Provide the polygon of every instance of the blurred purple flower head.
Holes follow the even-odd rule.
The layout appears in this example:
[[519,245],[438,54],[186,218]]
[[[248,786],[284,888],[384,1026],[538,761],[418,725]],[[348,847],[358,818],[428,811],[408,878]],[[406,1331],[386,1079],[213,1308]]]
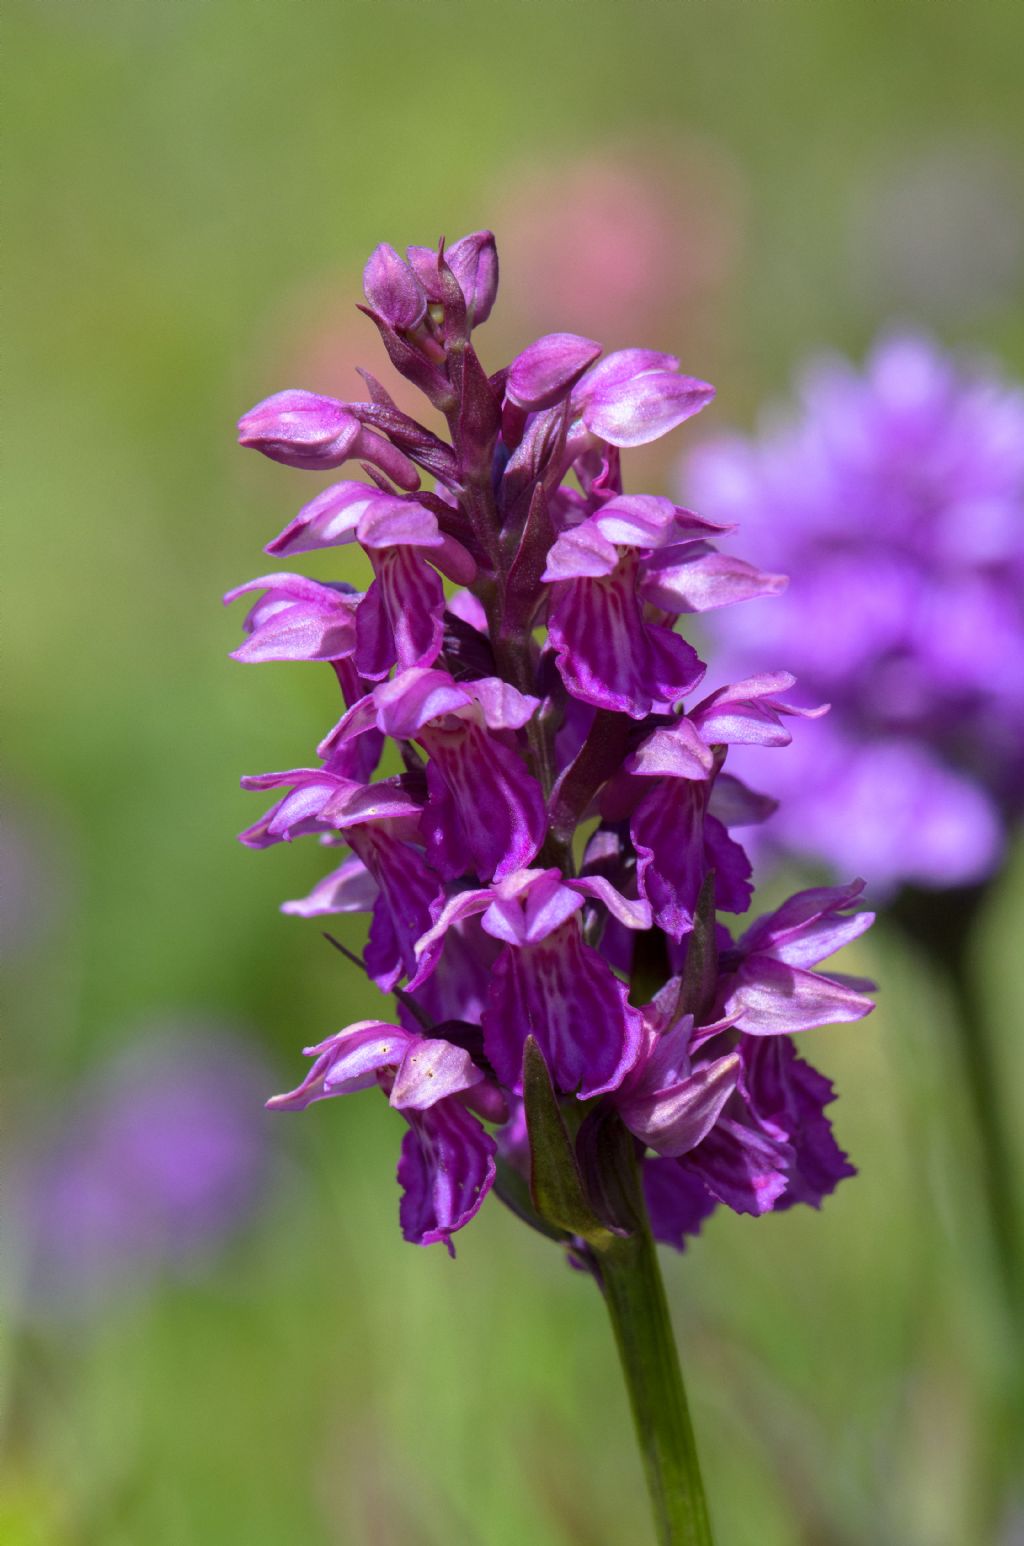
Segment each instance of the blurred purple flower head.
[[1006,824],[1019,816],[1024,799],[1024,390],[1007,384],[990,367],[961,362],[920,336],[891,335],[878,342],[862,372],[839,360],[822,361],[803,373],[796,416],[767,425],[759,437],[714,440],[693,454],[684,471],[685,488],[715,520],[741,522],[753,557],[791,574],[786,594],[718,615],[709,626],[727,673],[742,673],[767,652],[796,673],[809,696],[832,703],[831,713],[760,775],[759,786],[783,802],[767,841],[844,871],[869,873],[875,887],[944,887],[978,882],[1000,862]]
[[270,1122],[261,1106],[269,1069],[247,1040],[217,1024],[170,1020],[141,1028],[136,1038],[79,1086],[61,1123],[36,1138],[29,1153],[16,1165],[12,1189],[15,1292],[27,1313],[79,1314],[130,1283],[193,1269],[245,1225],[258,1205],[268,1179]]
[[[324,662],[338,679],[343,711],[317,746],[318,764],[244,777],[243,787],[274,792],[274,803],[240,838],[257,850],[306,835],[350,852],[305,898],[284,905],[293,914],[369,913],[363,969],[398,1004],[392,1017],[357,1022],[306,1049],[313,1066],[297,1088],[270,1103],[287,1111],[375,1087],[407,1124],[398,1165],[401,1231],[410,1242],[448,1246],[492,1190],[526,1192],[543,1094],[591,1129],[607,1121],[646,1164],[656,1234],[678,1245],[718,1203],[755,1215],[799,1201],[817,1205],[851,1169],[824,1115],[832,1087],[795,1054],[787,1038],[812,1026],[860,1019],[872,1009],[863,983],[811,970],[872,921],[856,907],[862,886],[802,893],[734,939],[715,913],[743,914],[751,903],[750,862],[729,829],[764,820],[773,806],[722,769],[731,748],[788,746],[786,721],[819,714],[789,702],[791,675],[760,671],[690,702],[706,672],[678,619],[780,591],[785,579],[715,549],[723,528],[664,497],[624,493],[621,453],[656,441],[704,409],[715,393],[671,355],[641,347],[610,351],[576,332],[546,332],[491,374],[477,357],[474,333],[495,301],[499,266],[493,236],[481,231],[437,249],[377,247],[364,270],[365,308],[395,369],[445,421],[446,439],[408,412],[366,371],[367,400],[343,403],[305,390],[279,392],[242,417],[239,440],[274,460],[308,471],[357,459],[370,482],[345,479],[319,491],[266,547],[276,557],[359,544],[375,576],[365,594],[290,572],[264,575],[227,593],[250,603],[236,660]],[[375,777],[389,741],[397,773]]]

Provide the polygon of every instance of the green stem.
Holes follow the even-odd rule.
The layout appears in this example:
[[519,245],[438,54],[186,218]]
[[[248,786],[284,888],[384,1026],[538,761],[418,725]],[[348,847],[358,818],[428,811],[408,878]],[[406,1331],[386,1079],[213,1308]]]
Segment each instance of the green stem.
[[643,1226],[627,1239],[620,1239],[598,1255],[603,1291],[616,1339],[649,1488],[659,1546],[712,1546],[712,1533],[676,1345],[654,1242],[645,1218]]

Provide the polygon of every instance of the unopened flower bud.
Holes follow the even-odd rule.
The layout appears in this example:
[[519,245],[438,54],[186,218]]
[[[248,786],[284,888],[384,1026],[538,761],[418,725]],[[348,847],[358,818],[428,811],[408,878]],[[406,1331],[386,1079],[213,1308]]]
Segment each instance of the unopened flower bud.
[[421,324],[426,312],[427,295],[417,275],[389,244],[380,244],[374,251],[364,268],[364,293],[369,304],[396,330],[409,331]]
[[290,389],[277,393],[259,403],[240,419],[238,426],[240,445],[260,451],[270,459],[293,467],[316,470],[338,466],[346,460],[363,429],[359,421],[338,401],[306,391]]

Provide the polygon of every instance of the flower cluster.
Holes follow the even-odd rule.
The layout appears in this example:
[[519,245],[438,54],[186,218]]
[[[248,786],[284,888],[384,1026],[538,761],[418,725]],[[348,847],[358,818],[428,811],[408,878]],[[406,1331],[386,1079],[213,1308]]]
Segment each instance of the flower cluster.
[[[762,674],[699,696],[705,666],[675,627],[678,617],[777,591],[785,582],[713,547],[720,527],[664,497],[624,494],[619,453],[662,436],[707,405],[714,392],[667,355],[640,348],[603,355],[599,343],[573,334],[544,335],[492,376],[483,371],[471,338],[495,302],[498,256],[485,231],[436,249],[378,247],[365,269],[366,308],[393,364],[447,422],[447,440],[399,410],[381,383],[364,371],[369,400],[350,404],[291,389],[260,403],[240,420],[240,442],[288,465],[318,471],[358,460],[367,481],[340,480],[317,493],[266,550],[281,557],[358,542],[375,574],[366,593],[284,572],[262,577],[228,595],[256,594],[237,659],[328,661],[339,681],[345,711],[319,744],[317,765],[243,779],[246,788],[282,791],[241,841],[258,848],[307,834],[346,851],[343,862],[286,911],[308,916],[364,911],[370,915],[364,969],[398,1003],[395,1019],[352,1024],[308,1051],[314,1062],[303,1084],[270,1104],[288,1110],[375,1084],[408,1124],[398,1169],[405,1238],[449,1245],[494,1184],[505,1200],[527,1197],[533,1134],[524,1101],[524,1058],[541,1056],[557,1100],[580,1119],[611,1117],[634,1137],[656,1236],[679,1245],[719,1203],[755,1214],[801,1201],[817,1204],[850,1169],[823,1114],[833,1090],[794,1050],[789,1033],[868,1014],[867,984],[813,970],[872,920],[856,908],[861,886],[801,893],[734,939],[715,914],[747,911],[751,868],[731,829],[764,819],[773,806],[722,769],[730,745],[784,746],[790,676]],[[401,771],[375,777],[388,741]]]
[[890,336],[879,343],[861,374],[839,360],[820,364],[804,376],[799,415],[752,440],[730,438],[701,447],[686,468],[686,488],[720,519],[741,520],[752,549],[783,563],[795,577],[784,598],[718,618],[711,633],[729,668],[741,671],[766,648],[795,670],[808,690],[832,701],[832,714],[787,757],[773,762],[767,787],[784,802],[770,840],[796,853],[823,859],[839,872],[864,868],[882,888],[963,886],[984,878],[1002,856],[1005,826],[1020,815],[1024,797],[1024,395],[986,370],[962,366],[919,337]]

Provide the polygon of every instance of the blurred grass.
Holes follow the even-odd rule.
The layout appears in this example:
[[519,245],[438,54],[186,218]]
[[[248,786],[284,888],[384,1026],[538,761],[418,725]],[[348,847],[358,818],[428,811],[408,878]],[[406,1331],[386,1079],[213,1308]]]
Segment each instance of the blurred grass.
[[[236,789],[240,772],[301,763],[336,707],[326,672],[231,665],[238,620],[219,610],[220,592],[265,567],[259,549],[302,501],[303,478],[238,455],[231,428],[241,409],[288,382],[314,295],[354,301],[363,258],[378,239],[423,241],[500,221],[505,184],[533,160],[696,132],[721,149],[743,181],[747,227],[723,336],[685,367],[718,382],[717,424],[745,419],[810,344],[860,348],[882,319],[863,299],[848,239],[848,200],[903,152],[960,137],[1016,152],[1024,13],[1019,6],[750,3],[479,6],[175,0],[174,5],[19,0],[7,15],[6,443],[8,451],[8,806],[51,842],[63,911],[8,968],[11,1143],[121,1041],[141,1013],[200,1008],[257,1024],[287,1086],[301,1047],[380,1002],[306,926],[275,911],[324,868],[314,848],[250,855],[230,839],[261,807]],[[177,1546],[181,1543],[638,1543],[647,1540],[639,1472],[598,1296],[493,1203],[460,1239],[459,1263],[403,1245],[395,1224],[398,1124],[369,1096],[274,1124],[283,1170],[264,1220],[197,1281],[115,1304],[100,1322],[11,1338],[8,1466],[0,1539],[15,1546]],[[722,1543],[862,1542],[962,1546],[987,1530],[974,1487],[1004,1353],[967,1164],[970,1136],[944,1064],[943,1007],[920,970],[884,936],[863,957],[886,983],[875,1019],[808,1039],[840,1090],[836,1126],[863,1171],[824,1208],[757,1222],[718,1216],[685,1259],[666,1263]],[[993,906],[983,963],[1010,1088],[1020,1088],[1024,876],[1018,863]],[[1024,369],[1024,311],[1018,301],[989,311],[968,335]],[[367,324],[363,360],[378,358]]]

